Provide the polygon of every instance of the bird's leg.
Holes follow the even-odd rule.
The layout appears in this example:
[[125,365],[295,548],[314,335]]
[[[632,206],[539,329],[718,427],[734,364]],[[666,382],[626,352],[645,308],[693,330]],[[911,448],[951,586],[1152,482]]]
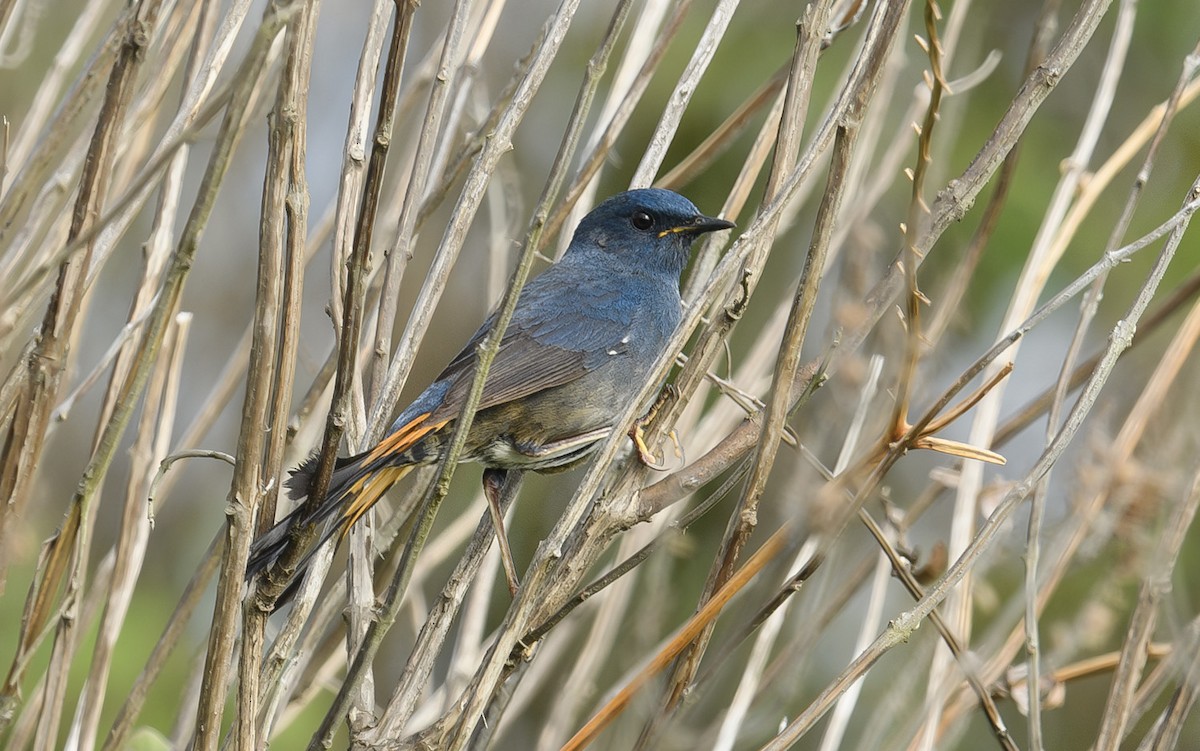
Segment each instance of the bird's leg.
[[500,549],[501,559],[510,593],[515,597],[519,584],[514,561],[508,541],[503,518],[504,514],[501,504],[501,496],[505,489],[509,478],[507,470],[492,468],[488,468],[483,471],[482,483]]
[[[666,384],[645,415],[635,420],[629,433],[639,457],[643,464],[653,469],[662,471],[667,469],[667,465],[656,458],[645,442],[644,427],[655,418],[658,413],[668,402],[677,397],[678,393],[673,384]],[[678,440],[675,444],[678,448]]]

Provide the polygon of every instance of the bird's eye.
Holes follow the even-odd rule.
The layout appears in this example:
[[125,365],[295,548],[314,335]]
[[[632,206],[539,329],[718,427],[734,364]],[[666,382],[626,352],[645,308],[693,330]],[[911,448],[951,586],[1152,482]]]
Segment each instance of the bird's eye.
[[654,224],[654,220],[651,215],[644,211],[636,211],[631,218],[631,222],[634,228],[642,231],[649,230]]

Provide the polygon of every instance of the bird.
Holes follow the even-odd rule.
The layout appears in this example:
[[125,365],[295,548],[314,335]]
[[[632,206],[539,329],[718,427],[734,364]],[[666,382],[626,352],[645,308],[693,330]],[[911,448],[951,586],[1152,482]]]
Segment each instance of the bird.
[[[483,464],[485,491],[494,492],[503,473],[513,471],[558,472],[582,463],[615,428],[614,421],[643,386],[651,368],[682,320],[680,278],[689,260],[692,243],[703,234],[734,228],[734,222],[702,214],[688,198],[667,189],[645,188],[618,193],[602,202],[581,220],[562,258],[525,284],[494,358],[459,461]],[[270,568],[288,546],[290,526],[300,521],[324,527],[318,539],[292,576],[289,588],[300,580],[315,550],[335,535],[340,540],[383,494],[414,467],[439,461],[448,446],[475,374],[477,347],[491,328],[497,315],[494,311],[441,373],[395,420],[380,442],[355,456],[338,459],[325,498],[318,504],[303,504],[253,541],[246,571],[247,580]],[[293,470],[285,486],[295,502],[306,497],[318,457],[313,456]]]

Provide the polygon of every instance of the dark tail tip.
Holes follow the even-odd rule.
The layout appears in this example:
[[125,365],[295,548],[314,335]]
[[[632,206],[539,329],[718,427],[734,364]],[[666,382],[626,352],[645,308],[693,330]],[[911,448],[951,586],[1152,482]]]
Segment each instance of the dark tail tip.
[[[287,547],[291,525],[296,519],[299,506],[279,521],[253,541],[247,566],[246,575],[247,580],[268,569]],[[316,469],[318,455],[314,454],[289,471],[289,477],[284,483],[288,497],[295,501],[300,501],[307,496],[310,484]]]
[[291,520],[290,517],[285,517],[253,541],[251,547],[245,575],[248,580],[267,570],[271,565],[287,547]]
[[289,477],[284,483],[290,498],[294,500],[299,500],[307,496],[310,485],[316,470],[319,457],[319,453],[313,453],[304,461],[289,471]]
[[[292,525],[295,521],[296,510],[275,524],[252,542],[245,573],[245,578],[248,583],[268,570],[287,549]],[[314,454],[290,471],[290,475],[284,483],[288,496],[295,501],[303,500],[307,496],[309,487],[316,468],[318,455]],[[291,600],[304,576],[309,561],[307,556],[290,578],[286,587],[277,600],[275,607],[281,607]]]
[[[310,523],[324,526],[317,538],[301,559],[276,603],[276,608],[286,604],[295,595],[311,564],[316,551],[334,535],[345,529],[345,520],[333,524],[330,520],[337,518],[341,508],[344,492],[336,471],[354,463],[355,457],[337,459],[331,488],[325,500],[305,517],[301,518],[302,507],[298,507],[253,541],[246,569],[246,580],[250,581],[272,567],[289,546],[292,526],[298,523]],[[317,468],[319,454],[315,453],[290,471],[290,476],[284,483],[288,496],[296,502],[306,498]]]
[[[290,516],[280,521],[253,542],[251,548],[246,570],[246,581],[250,582],[270,568],[288,547],[292,520]],[[277,610],[293,599],[306,576],[316,552],[336,528],[334,524],[333,529],[322,532],[315,544],[308,550],[287,580],[285,587],[276,600],[274,606]]]

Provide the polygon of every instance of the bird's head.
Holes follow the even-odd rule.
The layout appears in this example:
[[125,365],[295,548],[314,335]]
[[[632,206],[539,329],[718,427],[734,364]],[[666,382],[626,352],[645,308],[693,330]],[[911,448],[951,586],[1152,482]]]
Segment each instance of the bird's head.
[[701,234],[735,227],[733,222],[704,215],[686,198],[669,190],[652,188],[627,191],[607,199],[590,212],[579,224],[568,252],[586,249],[597,250],[645,268],[661,269],[679,276],[686,265],[691,244]]

